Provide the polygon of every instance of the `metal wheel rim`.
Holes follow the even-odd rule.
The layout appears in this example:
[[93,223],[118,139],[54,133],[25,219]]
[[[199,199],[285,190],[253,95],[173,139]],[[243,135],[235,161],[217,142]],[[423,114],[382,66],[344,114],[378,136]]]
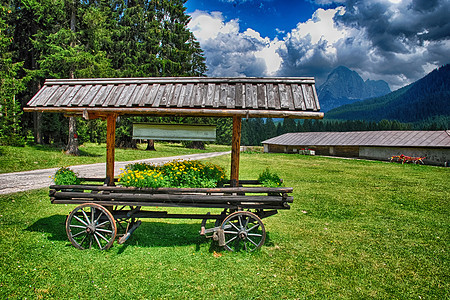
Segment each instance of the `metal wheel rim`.
[[66,221],[66,233],[72,245],[79,249],[86,249],[97,248],[101,250],[109,249],[112,245],[115,239],[117,232],[117,228],[112,214],[106,209],[100,205],[93,203],[86,203],[75,208],[69,215]]
[[250,252],[260,249],[263,244],[264,244],[266,235],[265,228],[261,220],[258,216],[251,212],[239,211],[232,214],[225,218],[221,226],[224,231],[225,239],[225,243],[224,248],[229,251],[233,251],[233,252],[242,250]]

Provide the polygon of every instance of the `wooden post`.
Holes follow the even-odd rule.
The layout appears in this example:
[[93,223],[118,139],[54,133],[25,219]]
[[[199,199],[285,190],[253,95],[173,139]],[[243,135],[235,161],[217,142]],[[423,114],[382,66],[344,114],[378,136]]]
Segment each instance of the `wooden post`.
[[106,176],[108,180],[107,184],[110,186],[114,186],[114,173],[115,153],[114,155],[115,149],[115,136],[116,122],[117,114],[107,114],[107,142],[106,165]]
[[231,164],[231,173],[230,178],[232,187],[237,187],[239,183],[239,161],[240,151],[241,129],[241,117],[234,116],[233,119],[232,143]]

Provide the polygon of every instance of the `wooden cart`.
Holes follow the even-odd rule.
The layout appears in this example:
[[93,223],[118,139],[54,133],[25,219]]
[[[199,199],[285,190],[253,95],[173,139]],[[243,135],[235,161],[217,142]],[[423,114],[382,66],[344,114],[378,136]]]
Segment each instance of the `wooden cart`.
[[[265,230],[261,219],[274,214],[280,209],[287,209],[293,198],[288,195],[293,188],[240,187],[245,183],[239,180],[239,161],[242,118],[282,118],[319,119],[323,118],[316,93],[314,77],[284,78],[218,78],[196,77],[161,77],[157,78],[105,78],[83,79],[48,79],[40,90],[29,102],[23,111],[36,113],[49,112],[63,113],[67,116],[81,116],[86,119],[100,118],[107,121],[106,170],[106,186],[52,186],[50,193],[53,203],[64,203],[81,204],[68,216],[66,228],[69,238],[76,247],[83,248],[97,246],[102,249],[110,248],[117,234],[117,228],[125,227],[124,234],[118,242],[124,242],[139,225],[138,218],[190,218],[203,220],[201,233],[216,240],[228,250],[246,249],[250,251],[260,248],[265,239]],[[139,189],[116,187],[114,181],[115,131],[117,118],[126,115],[169,116],[232,118],[232,126],[230,186],[216,189]],[[222,214],[169,214],[165,212],[143,210],[148,206],[223,208]],[[215,228],[206,229],[204,225],[208,219],[216,220]]]
[[[114,186],[86,185],[76,185],[70,186],[54,185],[49,188],[52,204],[81,204],[68,215],[66,223],[66,231],[69,239],[74,246],[80,249],[91,248],[107,249],[112,246],[116,236],[120,236],[119,243],[124,243],[141,223],[140,218],[159,218],[200,219],[202,222],[200,234],[216,241],[227,250],[232,251],[244,250],[253,251],[260,248],[264,243],[266,236],[265,228],[261,219],[274,215],[280,209],[290,209],[289,203],[293,202],[293,197],[287,194],[292,192],[292,188],[244,187],[194,188],[137,188]],[[224,209],[220,214],[203,213],[197,214],[170,214],[165,211],[153,211],[145,210],[146,207],[187,207]],[[206,230],[205,225],[208,220],[215,220],[215,226]],[[257,183],[254,181],[245,181],[240,183]]]

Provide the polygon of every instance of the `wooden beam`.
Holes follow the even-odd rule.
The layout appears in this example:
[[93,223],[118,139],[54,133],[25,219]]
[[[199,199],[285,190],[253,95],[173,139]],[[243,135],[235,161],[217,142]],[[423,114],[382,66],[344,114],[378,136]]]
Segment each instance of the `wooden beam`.
[[232,143],[231,164],[231,173],[230,178],[232,187],[237,187],[239,183],[239,161],[240,151],[241,129],[241,119],[243,118],[235,116],[233,119]]
[[107,117],[107,143],[106,166],[106,176],[108,179],[108,185],[110,186],[114,186],[114,175],[115,153],[115,137],[116,121],[117,115],[115,114],[109,114]]
[[234,109],[184,108],[173,108],[131,107],[127,108],[99,107],[92,107],[87,108],[83,107],[26,107],[22,110],[26,112],[40,111],[38,112],[52,112],[73,113],[82,115],[86,109],[89,115],[92,113],[98,116],[110,114],[125,115],[142,115],[165,116],[186,116],[209,117],[229,117],[256,118],[260,117],[265,118],[286,118],[309,119],[321,119],[325,116],[323,112],[313,111],[277,110],[263,110],[241,109]]

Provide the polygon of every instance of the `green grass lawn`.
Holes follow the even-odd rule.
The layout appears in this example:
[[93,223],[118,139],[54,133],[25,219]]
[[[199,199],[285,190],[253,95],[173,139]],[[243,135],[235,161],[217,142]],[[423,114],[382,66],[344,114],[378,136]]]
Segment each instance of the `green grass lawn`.
[[[0,173],[14,172],[74,165],[94,163],[104,163],[106,160],[106,144],[87,143],[79,147],[80,152],[80,156],[70,156],[64,154],[64,150],[60,148],[40,145],[20,147],[14,147],[0,146]],[[116,148],[115,153],[115,161],[125,161],[159,157],[189,154],[207,152],[218,152],[231,150],[230,146],[207,144],[204,150],[189,149],[184,147],[178,143],[173,144],[157,142],[155,144],[156,151],[145,151],[146,144],[142,144],[138,145],[138,150]]]
[[[240,173],[242,179],[254,179],[268,166],[284,178],[285,185],[294,187],[292,208],[263,220],[268,234],[268,239],[260,251],[253,253],[230,253],[223,251],[214,243],[199,236],[200,221],[146,219],[124,245],[116,244],[108,251],[76,250],[67,239],[64,227],[66,215],[76,206],[50,205],[47,189],[0,196],[0,299],[67,299],[230,299],[450,299],[450,293],[450,202],[450,169],[437,167],[280,154],[248,154],[242,153]],[[229,168],[229,156],[215,157],[209,161]],[[174,212],[203,212],[203,209],[175,209]]]

